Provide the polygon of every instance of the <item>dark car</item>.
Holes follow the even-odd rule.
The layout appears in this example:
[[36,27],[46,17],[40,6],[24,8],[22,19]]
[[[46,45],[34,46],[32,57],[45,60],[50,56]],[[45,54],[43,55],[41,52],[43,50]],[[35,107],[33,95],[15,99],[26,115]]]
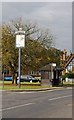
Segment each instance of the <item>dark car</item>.
[[[30,75],[21,75],[20,83],[21,82],[39,82],[39,80],[35,78]],[[19,79],[19,77],[16,78]],[[18,83],[18,80],[17,81]]]

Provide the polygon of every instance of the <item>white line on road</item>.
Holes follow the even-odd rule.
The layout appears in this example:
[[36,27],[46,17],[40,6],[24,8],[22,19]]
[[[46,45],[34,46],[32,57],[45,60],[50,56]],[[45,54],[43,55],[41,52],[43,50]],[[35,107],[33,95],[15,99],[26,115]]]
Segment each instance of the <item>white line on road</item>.
[[66,95],[68,96],[64,96],[53,98],[47,99],[50,101],[59,99],[64,98],[71,97],[73,95]]
[[28,103],[26,104],[15,106],[14,106],[7,108],[1,110],[0,108],[0,111],[2,111],[8,110],[21,107],[26,106],[28,106],[36,103]]

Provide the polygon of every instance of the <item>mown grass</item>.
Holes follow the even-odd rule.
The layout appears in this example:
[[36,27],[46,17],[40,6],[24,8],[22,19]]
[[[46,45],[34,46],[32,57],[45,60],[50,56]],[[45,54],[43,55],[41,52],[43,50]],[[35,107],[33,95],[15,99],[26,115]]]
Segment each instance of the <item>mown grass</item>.
[[34,90],[32,89],[36,90],[35,89],[48,88],[45,86],[28,86],[24,85],[23,87],[21,84],[20,88],[17,86],[15,86],[11,85],[13,86],[6,85],[8,86],[3,86],[5,87],[1,89],[6,90]]
[[72,87],[74,86],[74,82],[65,82],[64,81],[63,86]]
[[[27,82],[21,82],[20,81],[21,85],[26,84],[30,85],[33,84],[41,84],[38,82],[31,82],[33,83]],[[4,81],[4,84],[11,84],[12,86],[12,81]],[[0,84],[3,84],[3,81],[0,81]],[[15,83],[14,82],[14,84],[15,84]]]
[[[0,91],[1,89],[4,90],[31,90],[35,89],[33,90],[38,89],[47,88],[51,88],[52,86],[47,85],[49,86],[41,86],[41,84],[39,83],[35,83],[25,82],[21,82],[20,89],[17,83],[17,86],[16,84],[12,84],[12,81],[4,81],[4,85],[2,80],[1,82],[0,80]],[[64,86],[69,87],[73,87],[74,85],[74,83],[70,82],[64,82],[62,88]],[[62,87],[60,85],[57,87]]]
[[35,83],[25,82],[21,82],[20,87],[20,89],[18,84],[16,85],[17,84],[12,84],[12,82],[10,81],[4,81],[4,85],[2,81],[0,81],[0,89],[7,90],[26,90],[30,89],[28,90],[33,89],[37,89],[46,88],[50,86],[41,86],[41,84],[39,83]]

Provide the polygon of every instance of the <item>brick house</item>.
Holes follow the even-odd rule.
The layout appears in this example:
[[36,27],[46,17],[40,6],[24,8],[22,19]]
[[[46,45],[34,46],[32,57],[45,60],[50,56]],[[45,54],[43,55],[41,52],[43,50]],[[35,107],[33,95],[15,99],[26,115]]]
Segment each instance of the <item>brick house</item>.
[[58,85],[59,84],[59,80],[61,75],[62,70],[59,66],[58,68],[55,63],[50,63],[52,64],[48,64],[41,68],[40,67],[41,75],[42,83],[48,84],[52,81],[53,86],[54,85]]

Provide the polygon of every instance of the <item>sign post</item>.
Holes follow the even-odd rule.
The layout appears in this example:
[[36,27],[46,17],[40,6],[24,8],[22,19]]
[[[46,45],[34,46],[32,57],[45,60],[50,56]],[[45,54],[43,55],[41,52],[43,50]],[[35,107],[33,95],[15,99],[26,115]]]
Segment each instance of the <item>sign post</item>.
[[19,28],[19,31],[15,32],[16,38],[16,48],[19,48],[19,52],[18,65],[18,79],[19,81],[18,86],[20,89],[20,85],[21,71],[21,48],[24,48],[25,46],[25,31],[22,31],[22,28]]
[[3,89],[4,87],[4,70],[3,72]]

